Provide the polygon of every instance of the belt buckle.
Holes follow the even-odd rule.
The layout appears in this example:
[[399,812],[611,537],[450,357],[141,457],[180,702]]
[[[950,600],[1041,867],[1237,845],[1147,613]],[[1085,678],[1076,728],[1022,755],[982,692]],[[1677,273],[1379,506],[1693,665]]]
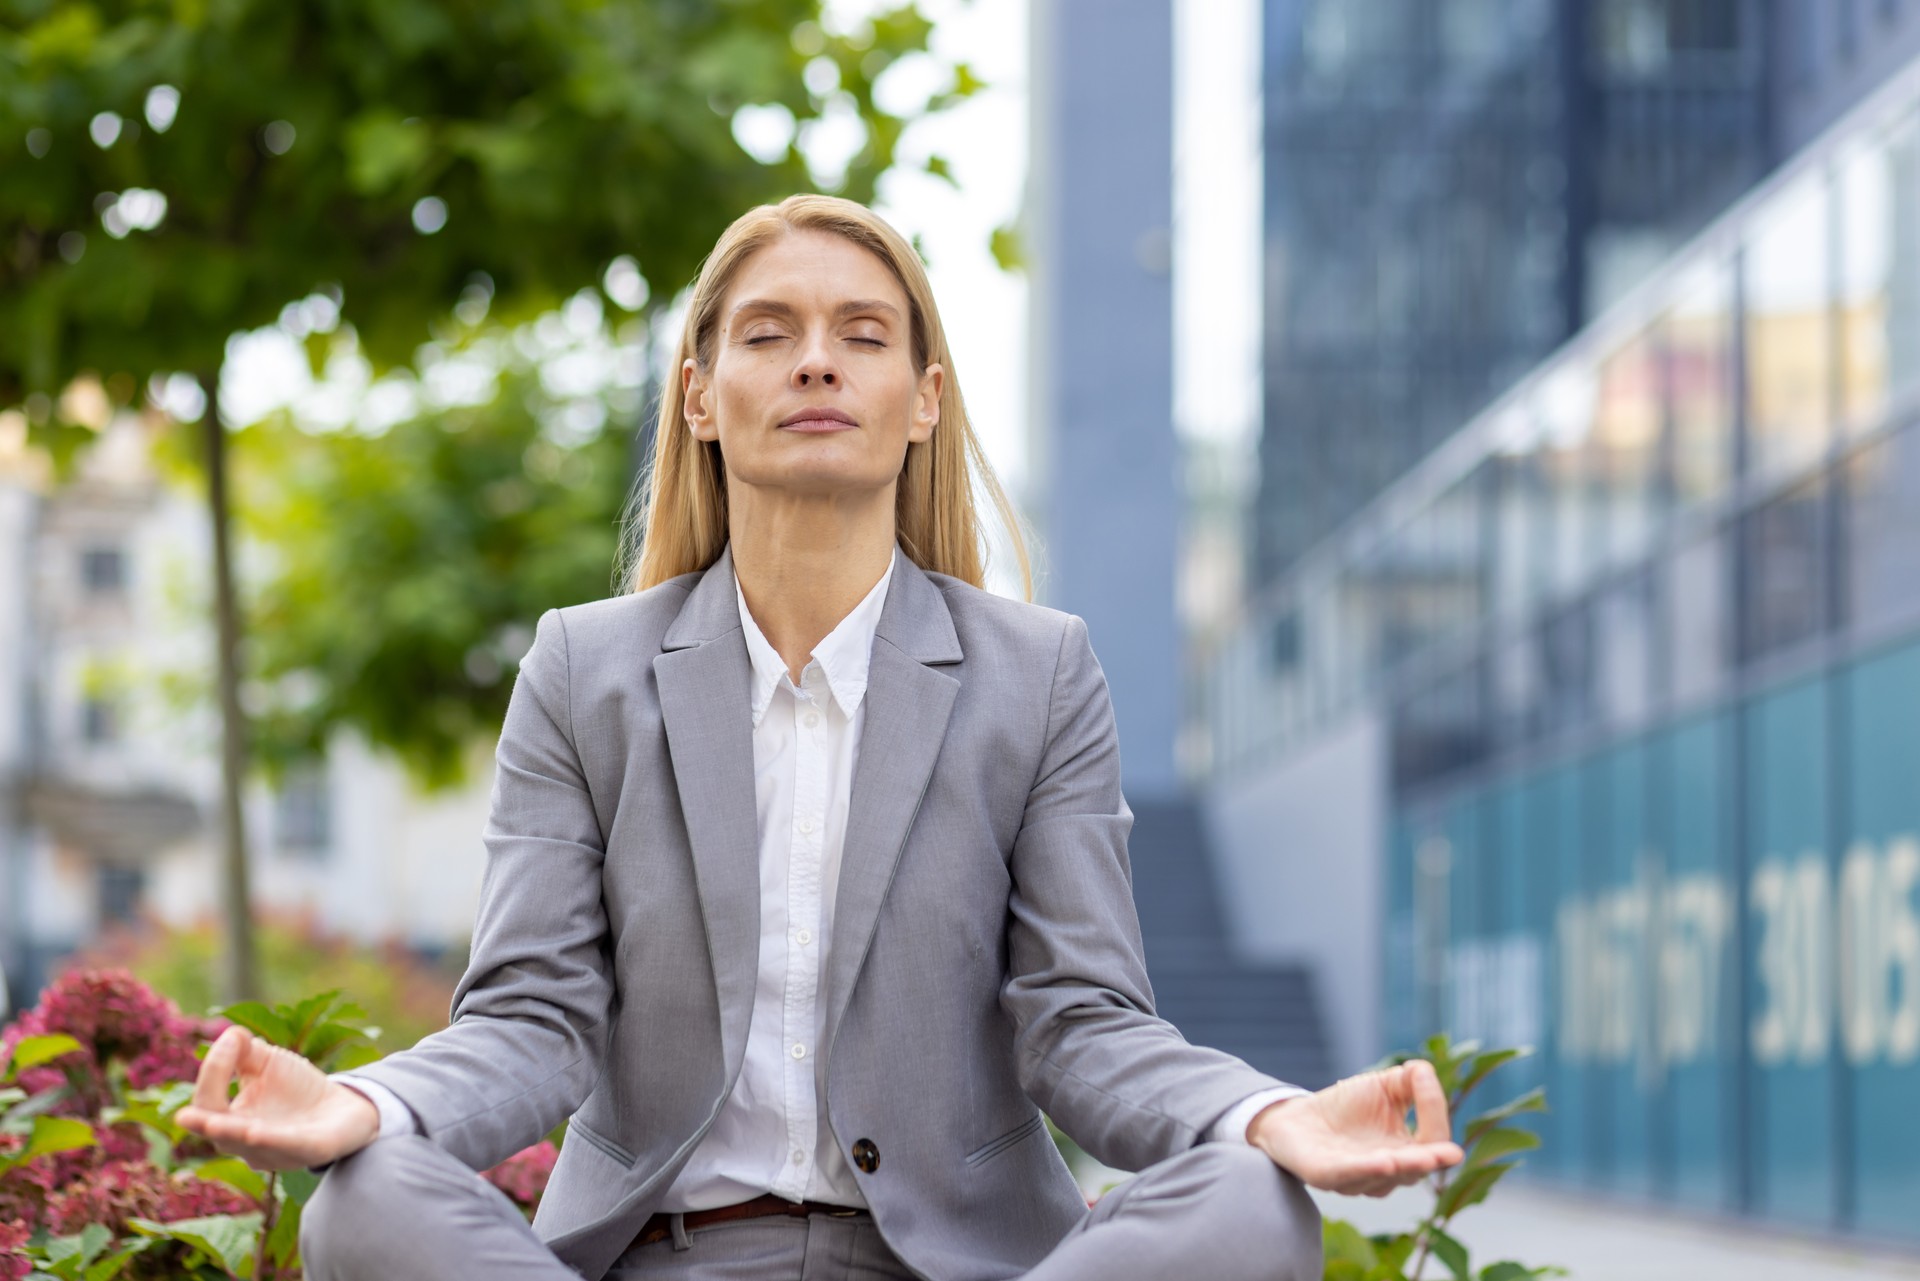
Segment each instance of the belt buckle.
[[857,1217],[863,1213],[861,1209],[850,1207],[837,1207],[823,1211],[828,1217],[841,1218]]

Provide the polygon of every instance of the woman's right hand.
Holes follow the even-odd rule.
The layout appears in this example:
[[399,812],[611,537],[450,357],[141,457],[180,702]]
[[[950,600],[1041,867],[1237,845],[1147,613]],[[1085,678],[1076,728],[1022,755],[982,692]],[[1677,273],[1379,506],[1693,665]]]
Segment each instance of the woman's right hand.
[[[212,1045],[198,1072],[192,1101],[174,1115],[181,1127],[209,1139],[220,1152],[238,1156],[262,1171],[301,1168],[328,1163],[366,1146],[379,1134],[379,1116],[374,1104],[360,1093],[334,1080],[302,1056],[263,1040],[239,1025],[226,1028]],[[242,1088],[230,1101],[228,1084],[238,1078]]]

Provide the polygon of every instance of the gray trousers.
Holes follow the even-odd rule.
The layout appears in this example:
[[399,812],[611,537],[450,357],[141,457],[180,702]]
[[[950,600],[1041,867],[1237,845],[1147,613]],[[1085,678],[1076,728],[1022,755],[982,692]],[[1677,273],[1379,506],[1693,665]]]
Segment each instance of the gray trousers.
[[[1217,1281],[1321,1281],[1320,1216],[1302,1184],[1255,1147],[1207,1142],[1157,1164],[1105,1195],[1024,1281],[1149,1281],[1188,1276]],[[578,1275],[556,1259],[505,1195],[425,1137],[392,1135],[334,1164],[305,1209],[299,1237],[308,1281],[367,1281],[373,1277],[414,1281],[578,1281]],[[893,1254],[870,1217],[838,1218],[816,1215],[801,1219],[774,1217],[718,1224],[625,1252],[607,1274],[608,1281],[672,1277],[686,1281],[915,1281],[917,1275]]]

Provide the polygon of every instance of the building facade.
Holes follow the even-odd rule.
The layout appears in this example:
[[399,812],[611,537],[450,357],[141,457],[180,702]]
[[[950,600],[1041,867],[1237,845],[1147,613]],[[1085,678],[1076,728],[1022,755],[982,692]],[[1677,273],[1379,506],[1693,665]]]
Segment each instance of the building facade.
[[[1920,1080],[1920,272],[1920,63],[1909,63],[1288,570],[1205,664],[1208,804],[1242,826],[1332,832],[1311,859],[1377,870],[1370,908],[1354,918],[1378,964],[1381,1046],[1407,1046],[1434,1029],[1539,1048],[1514,1086],[1545,1085],[1551,1107],[1530,1172],[1586,1188],[1862,1238],[1920,1242],[1920,1127],[1909,1101]],[[1242,889],[1286,881],[1297,864],[1252,853],[1229,849]]]
[[1773,26],[1763,0],[1267,0],[1265,15],[1265,221],[1264,423],[1250,537],[1251,581],[1273,579],[1758,179],[1776,159],[1769,88]]
[[[98,422],[99,434],[68,478],[56,481],[41,456],[25,449],[26,422],[18,410],[0,415],[0,814],[0,960],[11,1005],[29,1004],[62,957],[98,939],[105,927],[145,916],[184,925],[218,912],[219,725],[211,693],[210,545],[203,501],[164,483],[150,453],[158,424],[133,414],[110,415],[102,399],[97,417],[81,405],[75,420]],[[255,903],[260,908],[309,913],[319,927],[369,941],[395,939],[428,951],[464,946],[477,902],[491,764],[477,747],[470,784],[455,792],[423,797],[397,764],[341,733],[325,761],[273,788],[255,779],[245,799]],[[256,548],[241,566],[258,565]]]

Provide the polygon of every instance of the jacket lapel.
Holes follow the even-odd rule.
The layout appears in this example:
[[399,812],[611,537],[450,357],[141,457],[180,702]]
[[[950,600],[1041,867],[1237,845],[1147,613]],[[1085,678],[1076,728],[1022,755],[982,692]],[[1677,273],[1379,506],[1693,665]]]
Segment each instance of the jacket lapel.
[[719,1003],[727,1077],[730,1082],[743,1060],[758,968],[759,902],[758,846],[750,700],[750,663],[740,625],[729,549],[697,581],[653,662],[661,711],[690,847]]
[[827,1007],[825,1046],[829,1055],[849,997],[867,953],[884,898],[938,756],[961,682],[931,665],[956,663],[963,657],[942,591],[903,553],[897,553],[896,568],[875,634],[864,701],[864,717],[851,791],[824,990]]

